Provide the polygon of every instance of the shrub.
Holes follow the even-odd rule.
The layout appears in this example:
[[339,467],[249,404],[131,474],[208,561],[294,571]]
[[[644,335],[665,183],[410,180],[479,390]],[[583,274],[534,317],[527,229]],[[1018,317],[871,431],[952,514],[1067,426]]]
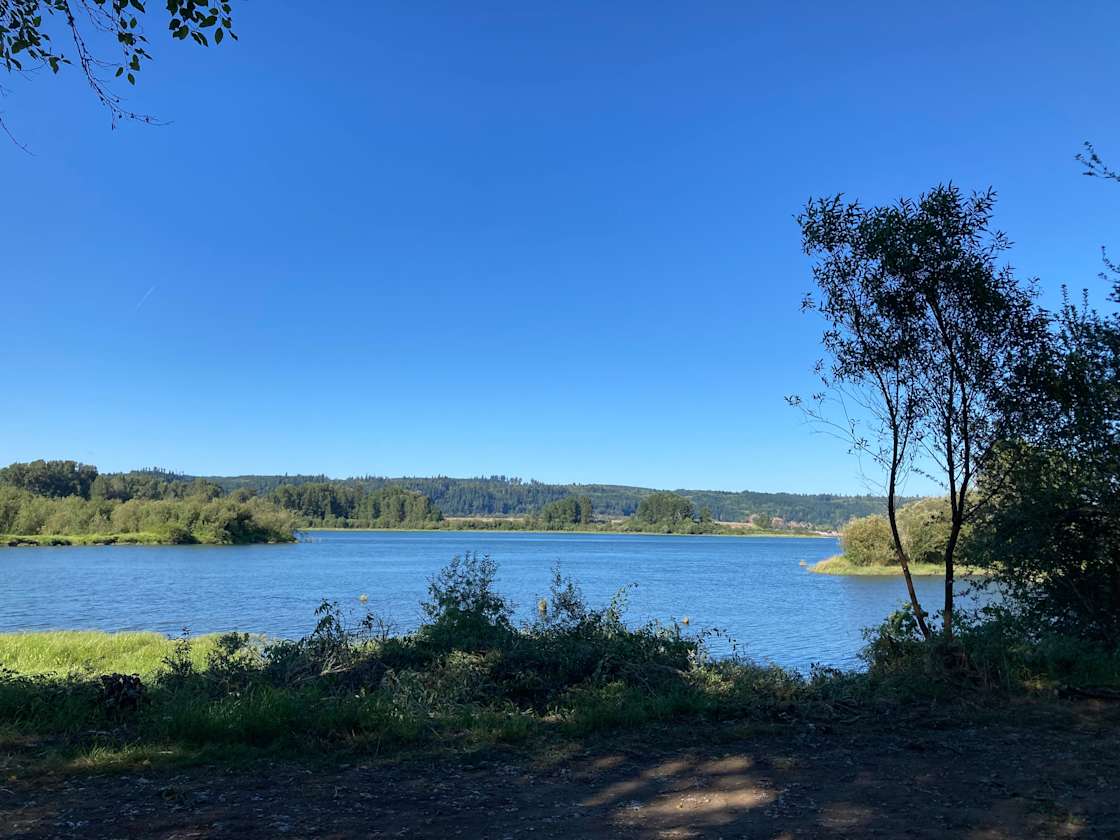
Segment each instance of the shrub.
[[961,616],[956,638],[949,643],[938,633],[928,642],[921,637],[909,605],[891,615],[881,626],[866,633],[868,643],[862,654],[871,679],[895,691],[940,694],[963,691],[1007,693],[1028,690],[1078,690],[1098,686],[1120,686],[1120,655],[1106,646],[1055,633],[1038,634],[1004,607],[986,607],[971,615]]
[[841,544],[844,556],[853,564],[861,566],[874,566],[894,564],[895,558],[890,529],[887,520],[879,515],[869,515],[849,522],[841,531]]
[[147,700],[145,687],[138,674],[125,675],[121,674],[109,674],[100,676],[100,691],[99,702],[108,714],[117,715],[138,711],[143,703]]
[[482,557],[468,552],[462,556],[453,558],[452,562],[428,581],[429,599],[420,605],[430,622],[421,628],[419,635],[421,641],[433,651],[448,652],[455,650],[474,651],[505,646],[512,637],[511,606],[493,589],[497,565],[487,556]]

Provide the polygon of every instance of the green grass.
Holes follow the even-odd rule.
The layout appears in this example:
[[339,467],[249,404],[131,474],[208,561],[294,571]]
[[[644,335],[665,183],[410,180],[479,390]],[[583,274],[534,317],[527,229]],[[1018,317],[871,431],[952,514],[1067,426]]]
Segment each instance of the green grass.
[[[837,555],[821,561],[809,567],[808,571],[819,574],[859,576],[902,576],[902,570],[898,564],[882,565],[858,565],[851,562],[843,555]],[[944,576],[944,565],[929,563],[910,563],[910,569],[912,576]],[[983,574],[982,570],[965,566],[957,566],[956,573],[963,576]]]
[[[808,679],[777,667],[732,661],[664,664],[660,652],[644,662],[639,648],[645,631],[633,631],[624,638],[577,635],[521,636],[510,648],[475,652],[426,653],[418,635],[356,648],[352,667],[327,673],[301,672],[280,683],[257,663],[241,671],[239,654],[223,662],[215,636],[194,639],[190,657],[195,669],[180,679],[171,678],[163,661],[175,643],[158,633],[65,632],[0,635],[0,751],[19,757],[20,773],[125,772],[146,766],[235,765],[267,757],[319,756],[326,762],[350,755],[468,751],[500,744],[523,744],[525,749],[580,742],[589,735],[658,723],[739,719],[767,724],[797,718],[832,720],[838,707],[846,713],[906,701],[907,694],[891,686],[902,685],[925,707],[930,699],[929,661],[920,642],[907,642],[897,666],[884,675],[830,672]],[[147,689],[147,702],[124,714],[106,707],[97,676],[105,672],[140,673]],[[1116,660],[1105,661],[1090,675],[1097,685],[1117,678]],[[1070,647],[1049,655],[1056,661],[1084,656],[1080,648]],[[590,647],[598,648],[593,660],[565,676]],[[389,672],[362,671],[363,661],[388,664]],[[544,687],[552,699],[524,694]],[[1053,670],[1050,661],[1028,672]],[[537,674],[525,681],[526,667]]]
[[[0,635],[0,749],[21,751],[34,771],[126,770],[146,763],[176,765],[276,755],[384,753],[402,749],[447,750],[581,737],[590,733],[669,719],[752,716],[810,689],[798,675],[744,663],[702,665],[689,657],[696,645],[666,628],[625,629],[609,611],[591,613],[574,625],[551,625],[521,630],[502,622],[481,624],[455,609],[415,634],[378,641],[335,631],[338,613],[320,614],[322,630],[298,642],[280,642],[268,647],[212,636],[191,640],[189,666],[171,667],[177,643],[157,633],[67,631]],[[99,677],[108,673],[138,673],[145,684],[141,702],[131,708],[120,709]]]
[[[144,679],[151,679],[162,667],[162,660],[173,652],[174,640],[155,632],[50,631],[0,634],[0,666],[21,675],[33,676],[74,674],[88,676],[112,673],[138,674]],[[191,658],[197,667],[203,667],[217,635],[192,638]]]

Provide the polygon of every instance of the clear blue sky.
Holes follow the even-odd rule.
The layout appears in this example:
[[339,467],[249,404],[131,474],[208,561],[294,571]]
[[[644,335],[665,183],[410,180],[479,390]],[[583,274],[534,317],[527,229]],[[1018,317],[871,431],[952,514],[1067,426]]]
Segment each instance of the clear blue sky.
[[113,470],[153,464],[196,473],[289,472],[470,475],[500,473],[550,481],[611,482],[668,487],[855,492],[865,488],[845,447],[806,428],[782,396],[810,390],[821,325],[797,308],[811,281],[793,218],[808,197],[842,191],[870,202],[889,201],[944,181],[999,190],[998,220],[1017,243],[1011,260],[1049,290],[1095,283],[1101,243],[1119,244],[1120,191],[1081,176],[1072,158],[1086,138],[1120,164],[1118,10],[1112,3],[839,4],[257,2],[235,5],[240,41],[203,52],[150,29],[155,57],[128,103],[173,122],[163,128],[123,125],[115,131],[72,69],[55,78],[11,79],[0,109],[34,157],[0,143],[0,284],[5,308],[0,461],[69,456]]

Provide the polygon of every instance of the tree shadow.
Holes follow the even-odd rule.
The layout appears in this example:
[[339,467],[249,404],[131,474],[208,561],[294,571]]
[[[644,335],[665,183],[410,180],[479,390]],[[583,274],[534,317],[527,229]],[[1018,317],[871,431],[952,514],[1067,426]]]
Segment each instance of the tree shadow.
[[791,727],[789,733],[769,733],[727,743],[686,745],[669,751],[631,749],[593,758],[574,773],[589,790],[579,803],[598,818],[602,834],[632,837],[946,837],[991,838],[1062,837],[1120,837],[1120,794],[1114,780],[1120,777],[1120,733],[1116,711],[1082,709],[1061,719],[1023,720],[1009,714],[999,721],[934,727],[880,722],[827,732]]
[[1120,709],[1112,704],[1014,705],[966,718],[930,712],[831,725],[697,722],[553,743],[554,749],[496,747],[459,755],[417,752],[388,758],[335,753],[196,768],[134,767],[125,773],[51,774],[0,782],[0,836],[101,838],[123,836],[501,838],[783,838],[887,837],[996,839],[1116,837],[1120,832]]

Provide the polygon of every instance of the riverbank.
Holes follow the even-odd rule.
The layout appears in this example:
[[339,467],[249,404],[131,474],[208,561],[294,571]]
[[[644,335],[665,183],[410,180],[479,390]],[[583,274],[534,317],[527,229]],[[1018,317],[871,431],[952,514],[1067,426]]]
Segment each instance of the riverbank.
[[134,532],[132,533],[94,534],[0,535],[0,546],[17,547],[66,546],[85,545],[159,545],[170,544],[167,537],[151,532]]
[[[902,577],[902,570],[898,564],[882,565],[859,565],[852,563],[841,554],[821,561],[808,567],[808,571],[819,574],[850,576],[895,576]],[[927,563],[910,563],[911,576],[928,577],[944,577],[945,570],[943,565]],[[984,570],[960,565],[956,570],[958,576],[979,576],[984,574]]]
[[237,542],[226,539],[200,537],[180,531],[172,533],[140,532],[130,532],[103,534],[66,534],[0,535],[0,546],[15,547],[96,546],[125,545],[213,545],[280,544],[293,542],[296,538],[294,534],[272,533],[264,537]]
[[[558,583],[533,624],[513,626],[507,604],[493,598],[483,566],[459,566],[437,578],[432,620],[407,636],[386,635],[375,621],[351,625],[339,608],[323,604],[314,633],[294,641],[239,634],[173,639],[153,633],[72,631],[0,634],[0,755],[23,750],[27,772],[76,772],[239,763],[267,758],[298,759],[311,753],[346,761],[391,755],[464,754],[499,746],[571,750],[590,738],[663,724],[704,727],[734,720],[746,728],[784,726],[829,727],[843,719],[884,721],[914,713],[927,725],[931,708],[1000,714],[1010,702],[1047,701],[1063,694],[1120,699],[1120,657],[1087,646],[1069,647],[1069,639],[1042,646],[1008,637],[1000,651],[990,650],[992,634],[961,635],[968,671],[949,665],[937,643],[897,639],[869,648],[867,672],[815,668],[809,675],[737,658],[713,659],[700,638],[684,638],[678,625],[625,626],[616,606],[591,611],[565,582]],[[1047,650],[1078,651],[1055,660]]]

